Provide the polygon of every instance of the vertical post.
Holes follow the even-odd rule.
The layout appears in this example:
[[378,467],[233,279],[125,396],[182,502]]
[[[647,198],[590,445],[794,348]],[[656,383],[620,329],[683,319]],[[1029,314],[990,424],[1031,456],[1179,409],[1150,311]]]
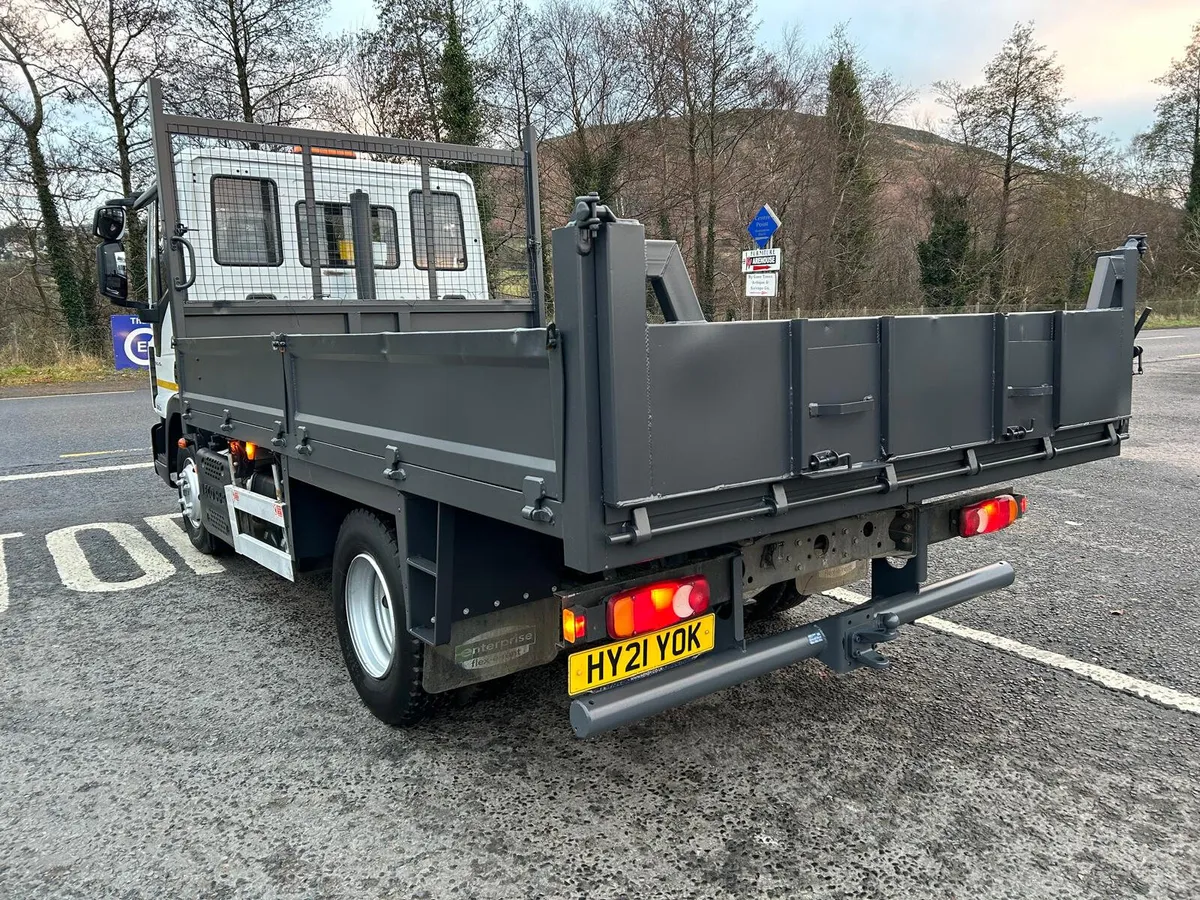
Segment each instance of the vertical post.
[[[163,227],[166,275],[165,282],[175,338],[186,337],[184,304],[187,298],[187,290],[175,287],[186,280],[186,274],[182,271],[183,257],[171,240],[176,235],[179,224],[175,176],[170,134],[164,120],[165,114],[161,81],[153,77],[148,84],[152,134],[158,189],[158,204]],[[181,373],[181,367],[185,354],[176,354],[177,375]]]
[[422,159],[421,163],[422,207],[429,293],[430,300],[436,303],[439,299],[436,269],[436,251],[429,165],[427,159]]
[[313,171],[311,147],[305,143],[302,147],[302,159],[306,217],[306,231],[308,239],[309,258],[314,301],[320,301],[323,297],[321,262],[323,242],[317,223],[317,212],[315,196],[315,184]]
[[351,221],[357,295],[359,300],[376,300],[372,235],[371,209],[369,196],[365,191],[357,190],[350,194]]
[[530,300],[534,307],[535,322],[533,327],[543,327],[548,322],[543,283],[543,262],[540,217],[539,169],[537,155],[537,139],[535,127],[530,122],[523,131],[522,138],[525,156],[525,190],[527,241],[527,259]]

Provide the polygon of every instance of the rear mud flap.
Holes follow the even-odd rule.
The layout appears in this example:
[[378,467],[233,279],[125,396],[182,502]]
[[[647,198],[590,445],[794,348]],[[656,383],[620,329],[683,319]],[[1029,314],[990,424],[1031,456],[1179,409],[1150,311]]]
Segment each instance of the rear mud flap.
[[487,681],[550,662],[557,656],[560,621],[560,601],[554,596],[453,623],[449,644],[425,647],[423,687],[427,692],[438,693]]

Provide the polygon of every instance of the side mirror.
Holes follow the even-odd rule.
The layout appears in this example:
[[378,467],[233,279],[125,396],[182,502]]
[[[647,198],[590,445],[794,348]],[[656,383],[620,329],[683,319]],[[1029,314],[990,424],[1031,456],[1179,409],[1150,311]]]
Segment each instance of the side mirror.
[[105,242],[119,241],[124,235],[126,227],[126,210],[119,206],[102,206],[95,211],[93,222],[93,236]]
[[128,282],[124,247],[117,241],[107,241],[96,248],[96,259],[97,281],[101,295],[118,305],[128,305]]

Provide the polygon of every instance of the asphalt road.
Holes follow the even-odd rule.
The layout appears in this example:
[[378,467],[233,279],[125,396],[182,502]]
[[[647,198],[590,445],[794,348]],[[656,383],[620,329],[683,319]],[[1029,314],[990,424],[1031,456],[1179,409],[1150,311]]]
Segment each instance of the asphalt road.
[[[366,714],[343,671],[328,601],[328,576],[306,576],[294,588],[239,557],[220,558],[220,572],[199,576],[213,561],[179,553],[171,495],[147,468],[14,480],[8,476],[139,463],[151,419],[148,397],[140,394],[0,401],[0,778],[0,897],[740,898],[1196,898],[1200,891],[1200,714],[1145,699],[975,641],[915,626],[889,647],[893,669],[833,678],[815,664],[800,665],[590,742],[571,738],[562,664],[522,674],[489,696],[450,706],[421,729],[395,732]],[[1019,570],[1014,588],[949,612],[953,622],[1144,680],[1197,702],[1200,575],[1200,330],[1146,334],[1146,375],[1136,380],[1134,434],[1120,458],[1023,482],[1031,514],[1006,534],[935,547],[934,578],[1005,557]]]

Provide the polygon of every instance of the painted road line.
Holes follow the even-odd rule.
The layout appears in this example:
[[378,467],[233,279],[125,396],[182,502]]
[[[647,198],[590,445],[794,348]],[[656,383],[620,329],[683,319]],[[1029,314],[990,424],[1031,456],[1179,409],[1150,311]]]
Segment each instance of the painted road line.
[[[1182,711],[1200,715],[1200,697],[1142,680],[1117,671],[1031,646],[1012,639],[971,628],[934,616],[917,619],[915,623],[942,633],[957,637],[1009,653],[1027,660],[1075,674],[1109,689],[1145,699]],[[856,605],[869,601],[868,597],[839,587],[824,593],[848,604]]]
[[150,451],[146,448],[131,448],[127,449],[101,450],[60,454],[59,459],[69,459],[96,456],[132,453],[149,453]]
[[51,399],[55,398],[72,397],[100,396],[118,394],[129,394],[141,392],[130,389],[128,390],[88,392],[47,394],[16,397],[0,398],[0,402],[5,401],[32,400]]
[[2,614],[7,610],[9,603],[9,592],[6,559],[3,545],[6,540],[24,537],[23,533],[17,532],[0,534],[0,614]]
[[[132,524],[116,522],[77,525],[59,529],[46,535],[46,542],[64,587],[80,592],[95,593],[131,590],[159,582],[175,573],[176,567]],[[117,582],[102,580],[92,568],[79,543],[78,534],[89,531],[105,532],[122,547],[142,573],[134,578]]]
[[180,523],[182,513],[169,514],[145,517],[144,521],[153,530],[180,556],[185,564],[194,572],[201,575],[220,574],[225,571],[224,566],[211,557],[198,551],[184,532]]
[[154,464],[150,462],[137,463],[87,468],[16,474],[0,476],[0,482],[18,481],[99,473],[125,471],[148,468],[152,468]]
[[1196,353],[1192,354],[1188,354],[1171,357],[1161,358],[1153,358],[1145,361],[1148,362],[1158,362],[1173,361],[1195,359],[1200,359],[1200,353]]

